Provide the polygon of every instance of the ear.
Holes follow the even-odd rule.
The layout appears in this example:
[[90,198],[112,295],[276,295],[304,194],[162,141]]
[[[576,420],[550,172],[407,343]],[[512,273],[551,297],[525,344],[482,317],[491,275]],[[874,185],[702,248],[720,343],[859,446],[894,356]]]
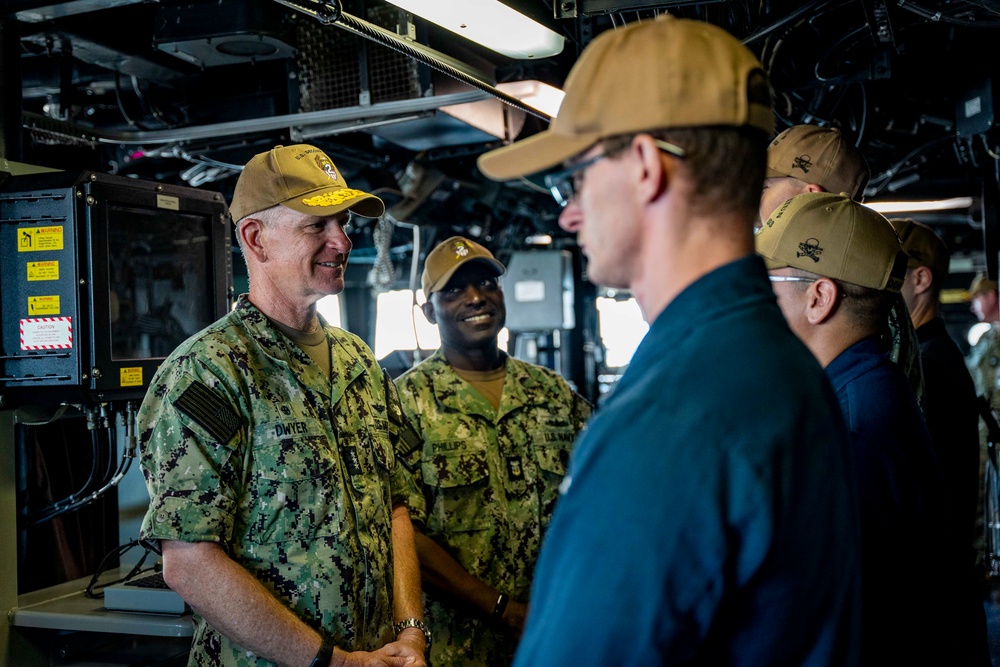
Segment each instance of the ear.
[[433,325],[437,325],[436,314],[434,307],[429,297],[420,307],[426,319]]
[[634,138],[630,149],[637,152],[641,171],[638,186],[639,192],[644,201],[653,201],[668,189],[676,171],[676,158],[665,153],[658,148],[649,134],[639,134]]
[[925,266],[917,266],[912,269],[910,273],[913,289],[915,294],[921,294],[930,290],[933,279],[932,270]]
[[254,218],[246,218],[240,226],[236,230],[241,239],[244,252],[249,253],[259,262],[264,262],[267,258],[267,254],[262,240],[263,227],[262,223],[258,220]]
[[840,290],[836,283],[827,278],[821,278],[808,286],[807,291],[806,316],[808,322],[813,325],[819,325],[829,320],[836,312],[840,299]]
[[827,192],[821,185],[814,183],[808,183],[805,191],[810,193],[821,192]]

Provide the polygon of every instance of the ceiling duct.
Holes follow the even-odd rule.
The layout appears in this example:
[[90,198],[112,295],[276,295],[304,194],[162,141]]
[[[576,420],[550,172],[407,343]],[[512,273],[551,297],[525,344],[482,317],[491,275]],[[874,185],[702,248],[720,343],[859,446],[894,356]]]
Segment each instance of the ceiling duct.
[[271,3],[248,3],[241,0],[220,0],[212,4],[165,5],[158,10],[153,38],[156,48],[201,68],[248,63],[259,61],[293,58],[296,51],[283,33],[283,9]]

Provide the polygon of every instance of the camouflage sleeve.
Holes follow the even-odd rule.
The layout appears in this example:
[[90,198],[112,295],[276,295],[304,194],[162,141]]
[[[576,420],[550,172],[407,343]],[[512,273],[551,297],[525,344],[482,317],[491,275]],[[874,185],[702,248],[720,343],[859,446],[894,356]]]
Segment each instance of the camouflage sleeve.
[[397,388],[387,371],[383,370],[389,426],[397,464],[392,472],[392,505],[404,504],[409,508],[413,498],[419,494],[414,477],[414,467],[419,468],[421,440],[404,412]]
[[575,431],[578,433],[583,430],[593,411],[593,405],[577,392],[572,391],[573,403],[572,412]]
[[141,406],[138,417],[139,429],[140,462],[150,497],[150,503],[140,530],[140,537],[145,540],[169,539],[192,542],[197,541],[229,542],[233,533],[237,489],[243,473],[243,462],[235,453],[245,438],[244,422],[213,376],[195,374],[194,366],[175,359],[174,364],[156,377]]
[[401,409],[402,418],[407,421],[407,428],[412,434],[412,448],[400,456],[401,462],[406,461],[400,467],[406,470],[411,482],[410,488],[411,492],[408,498],[404,501],[409,510],[411,520],[415,526],[422,530],[426,529],[427,509],[427,500],[423,493],[423,482],[421,461],[423,449],[423,439],[416,425],[419,423],[417,415],[416,400],[413,387],[408,385],[403,379],[396,383]]

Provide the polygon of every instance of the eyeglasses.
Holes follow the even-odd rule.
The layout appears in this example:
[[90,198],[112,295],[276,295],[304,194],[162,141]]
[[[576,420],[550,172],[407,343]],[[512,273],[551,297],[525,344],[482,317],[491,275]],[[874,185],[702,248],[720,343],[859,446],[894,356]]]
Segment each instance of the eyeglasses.
[[768,275],[768,277],[771,282],[815,282],[819,279],[814,278],[795,276]]
[[[574,164],[565,169],[545,175],[544,181],[553,197],[561,207],[566,207],[582,187],[585,169],[609,155],[605,153],[593,157]],[[677,145],[657,139],[653,139],[657,148],[680,159],[686,156],[686,151]]]

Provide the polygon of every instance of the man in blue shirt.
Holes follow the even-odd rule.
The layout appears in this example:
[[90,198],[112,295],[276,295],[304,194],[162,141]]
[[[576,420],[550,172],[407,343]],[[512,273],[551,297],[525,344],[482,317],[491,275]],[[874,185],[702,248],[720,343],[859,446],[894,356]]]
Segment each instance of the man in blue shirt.
[[706,23],[667,16],[604,33],[590,43],[568,77],[564,102],[550,129],[479,158],[480,170],[499,181],[563,166],[545,179],[562,206],[561,227],[577,234],[592,281],[632,291],[651,327],[627,370],[577,443],[539,560],[525,629],[514,665],[841,665],[854,663],[860,584],[856,495],[846,431],[832,390],[817,362],[789,330],[776,305],[762,261],[753,254],[753,229],[773,120],[769,83],[759,61],[726,31]]
[[862,664],[955,664],[948,623],[957,610],[949,606],[949,591],[957,582],[950,558],[943,481],[929,434],[915,396],[900,368],[890,362],[886,346],[879,336],[887,314],[902,287],[908,261],[896,232],[883,216],[842,194],[806,193],[791,198],[773,211],[756,237],[757,252],[764,258],[780,307],[792,329],[820,361],[835,388],[849,428],[860,487],[862,530]]

